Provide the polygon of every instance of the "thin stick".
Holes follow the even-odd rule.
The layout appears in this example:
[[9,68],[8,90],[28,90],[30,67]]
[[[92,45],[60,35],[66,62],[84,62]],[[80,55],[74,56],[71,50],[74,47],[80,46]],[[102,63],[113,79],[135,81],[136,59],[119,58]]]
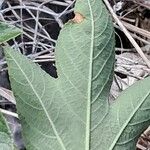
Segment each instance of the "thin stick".
[[118,18],[116,14],[114,12],[111,6],[108,1],[109,0],[103,0],[108,9],[112,15],[116,22],[120,27],[129,40],[135,48],[136,50],[145,62],[150,69],[150,62],[144,54],[140,47],[139,46],[130,34],[128,30],[126,29],[122,23]]
[[16,118],[18,118],[18,114],[14,113],[15,112],[11,112],[7,110],[5,110],[0,108],[0,112],[6,115],[12,116]]

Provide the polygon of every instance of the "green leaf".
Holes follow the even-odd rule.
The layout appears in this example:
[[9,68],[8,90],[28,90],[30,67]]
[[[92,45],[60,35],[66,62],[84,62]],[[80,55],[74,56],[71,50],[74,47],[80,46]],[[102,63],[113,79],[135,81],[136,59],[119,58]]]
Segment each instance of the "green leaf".
[[15,147],[14,147],[12,138],[10,132],[9,128],[6,121],[5,120],[0,113],[0,149],[3,150],[15,150]]
[[49,150],[130,150],[135,149],[135,145],[138,137],[148,126],[150,123],[150,77],[144,80],[139,82],[124,92],[112,106],[109,106],[107,99],[113,75],[114,49],[114,36],[111,21],[101,1],[80,1],[78,0],[75,8],[76,18],[65,25],[61,32],[57,43],[56,52],[58,76],[58,79],[51,78],[36,65],[27,60],[27,58],[8,48],[5,51],[9,68],[9,73],[12,86],[17,102],[17,107],[22,123],[25,142],[28,150],[44,149]]
[[0,44],[1,44],[10,40],[11,39],[12,39],[21,34],[21,30],[17,28],[14,26],[6,24],[7,23],[0,22]]
[[[95,137],[95,140],[99,138],[98,142],[101,147],[100,149],[105,150],[135,150],[136,148],[137,139],[139,138],[141,133],[150,125],[150,77],[138,82],[123,92],[121,94],[118,99],[117,99],[113,105],[111,105],[109,113],[101,125],[101,133],[99,136]],[[95,145],[95,149],[97,149],[96,147]]]
[[99,129],[100,124],[107,114],[109,107],[107,100],[113,76],[114,64],[114,31],[111,19],[106,9],[101,0],[94,1],[92,0],[77,0],[75,8],[76,18],[68,22],[61,31],[56,48],[56,62],[58,73],[58,79],[54,79],[50,77],[45,73],[36,65],[30,62],[21,55],[14,51],[9,49],[9,48],[5,51],[9,69],[10,79],[13,91],[16,97],[18,113],[20,114],[25,142],[28,150],[34,149],[57,150],[85,150],[93,149],[94,145],[97,145],[97,141],[93,140],[93,138],[101,133]]

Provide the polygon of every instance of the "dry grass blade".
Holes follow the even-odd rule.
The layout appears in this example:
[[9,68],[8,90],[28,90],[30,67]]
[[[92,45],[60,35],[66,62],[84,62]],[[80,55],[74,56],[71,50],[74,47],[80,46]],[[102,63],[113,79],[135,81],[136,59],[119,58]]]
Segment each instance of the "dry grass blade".
[[124,21],[122,21],[123,25],[129,30],[139,34],[150,39],[150,32],[135,26],[128,23]]
[[0,87],[0,95],[5,98],[12,103],[16,105],[16,102],[13,94],[12,91],[9,90],[2,87]]

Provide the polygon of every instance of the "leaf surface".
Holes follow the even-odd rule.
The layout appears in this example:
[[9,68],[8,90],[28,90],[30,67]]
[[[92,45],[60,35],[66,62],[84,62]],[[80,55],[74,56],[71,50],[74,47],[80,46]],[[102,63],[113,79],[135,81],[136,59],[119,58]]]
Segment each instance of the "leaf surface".
[[62,30],[59,37],[56,48],[56,63],[58,74],[58,79],[54,79],[50,77],[37,66],[29,61],[21,55],[14,51],[7,48],[5,52],[8,64],[10,79],[13,91],[16,97],[18,113],[19,113],[22,122],[25,142],[28,150],[44,149],[47,150],[88,150],[93,148],[97,141],[93,140],[100,132],[99,127],[106,116],[108,112],[109,105],[107,100],[113,76],[114,60],[114,32],[111,19],[107,12],[107,11],[101,0],[94,1],[92,0],[77,0],[76,5],[74,10],[76,15],[74,19],[69,21]]
[[56,62],[58,73],[58,79],[51,78],[36,65],[23,56],[14,51],[7,48],[5,51],[9,68],[9,73],[12,86],[17,102],[17,107],[22,123],[25,142],[28,150],[84,150],[134,150],[137,139],[143,130],[147,128],[150,122],[150,77],[137,83],[124,92],[120,96],[113,105],[109,106],[107,99],[113,75],[114,51],[114,37],[112,25],[110,18],[103,4],[99,1],[83,1],[78,0],[76,4],[75,11],[76,17],[71,21],[65,25],[61,32],[57,43],[56,52]]
[[21,34],[21,30],[15,27],[16,26],[9,25],[3,22],[0,22],[0,44],[1,44],[8,41],[13,38],[14,38],[19,35]]
[[0,113],[0,149],[3,150],[15,150],[15,148],[13,144],[12,138],[10,134],[10,131],[7,124],[5,120]]

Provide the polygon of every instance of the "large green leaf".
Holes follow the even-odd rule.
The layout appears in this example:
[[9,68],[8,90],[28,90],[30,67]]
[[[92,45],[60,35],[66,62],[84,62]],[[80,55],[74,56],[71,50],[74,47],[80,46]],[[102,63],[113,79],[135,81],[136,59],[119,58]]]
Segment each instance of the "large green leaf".
[[[108,14],[106,9],[101,0],[94,1],[92,0],[77,0],[75,8],[76,16],[74,20],[68,22],[61,31],[56,48],[56,62],[58,73],[58,79],[51,78],[37,66],[28,61],[21,55],[14,51],[7,49],[6,54],[9,70],[10,79],[13,91],[16,97],[18,113],[19,113],[23,127],[24,137],[26,145],[28,150],[32,149],[49,150],[86,150],[93,149],[98,142],[93,139],[102,133],[99,128],[108,111],[109,106],[107,99],[113,76],[114,58],[114,31],[110,16]],[[100,149],[100,144],[98,149]]]
[[13,38],[14,38],[19,35],[21,34],[21,30],[15,27],[16,26],[9,25],[3,22],[0,22],[0,44],[4,43],[4,42],[8,41]]
[[[90,150],[94,149],[97,150],[134,150],[137,139],[143,131],[147,128],[150,123],[150,77],[146,79],[137,83],[122,93],[120,97],[109,107],[108,113],[99,126],[97,126],[99,133],[95,134],[92,139],[90,144],[91,144]],[[50,149],[58,149],[57,144],[55,148],[56,141],[55,137],[49,137],[47,134],[51,128],[43,118],[42,109],[40,114],[40,107],[38,101],[36,104],[37,99],[32,99],[32,102],[29,96],[33,96],[35,94],[30,92],[28,88],[24,88],[24,84],[29,87],[24,80],[25,79],[19,80],[20,76],[16,80],[14,89],[18,89],[15,94],[17,98],[24,93],[27,99],[20,98],[18,102],[18,107],[21,114],[22,121],[24,129],[24,134],[25,138],[30,138],[25,140],[29,144],[27,149],[37,149],[33,146],[36,146],[41,150],[45,148]],[[73,140],[76,144],[76,149],[85,150],[80,148],[81,143],[76,140],[81,136],[77,129],[78,125],[76,122],[69,122],[68,127],[66,124],[66,130],[63,123],[64,123],[58,115],[62,115],[65,117],[63,118],[68,124],[68,112],[63,110],[68,108],[65,106],[69,104],[63,104],[63,99],[59,90],[60,88],[58,83],[58,91],[53,94],[51,99],[45,100],[46,96],[48,99],[50,94],[51,95],[56,86],[55,81],[53,83],[50,81],[45,73],[43,74],[38,67],[30,63],[24,58],[11,50],[7,50],[7,55],[8,59],[13,59],[7,61],[14,63],[14,56],[18,60],[20,60],[19,63],[24,63],[36,72],[36,74],[29,73],[26,75],[32,78],[33,87],[35,90],[38,89],[37,91],[42,93],[44,88],[45,93],[41,94],[40,93],[40,97],[43,96],[43,101],[48,103],[46,103],[48,108],[49,105],[53,106],[49,110],[49,112],[52,108],[51,115],[57,117],[54,119],[57,121],[62,121],[60,125],[61,134],[63,134],[69,130],[71,130],[67,136],[72,136],[72,132],[74,131],[76,136]],[[58,112],[57,116],[55,116],[56,107],[58,104],[65,114],[61,114],[61,112]],[[11,78],[13,78],[17,75],[13,74],[15,68],[10,69]],[[35,77],[39,74],[39,81],[35,81]],[[43,86],[43,80],[47,78],[47,82]],[[57,96],[60,97],[60,101],[57,104]],[[74,129],[69,129],[72,124],[74,125]],[[13,65],[9,67],[16,67],[16,65],[12,64]],[[74,117],[73,116],[70,112],[70,117]],[[25,108],[27,107],[32,107],[29,109]],[[19,90],[22,88],[23,86],[23,90]],[[38,142],[37,145],[34,142]],[[22,84],[22,87],[19,85]],[[43,94],[46,94],[45,97]],[[70,147],[66,148],[71,149]],[[24,101],[22,104],[22,100]],[[96,128],[93,130],[97,130]],[[95,143],[95,145],[91,143]],[[42,145],[38,145],[39,143]],[[21,82],[18,84],[16,83]],[[20,70],[17,71],[20,72]]]
[[[51,78],[36,65],[32,63],[20,54],[8,48],[6,49],[6,53],[11,83],[17,102],[17,107],[22,123],[25,142],[28,150],[44,149],[49,150],[134,150],[137,139],[143,130],[150,124],[150,77],[144,80],[139,82],[124,92],[112,106],[108,105],[107,98],[112,78],[112,74],[114,57],[114,52],[113,31],[109,17],[102,3],[93,1],[91,5],[90,1],[77,1],[75,12],[77,16],[74,20],[65,25],[58,40],[56,53],[58,74],[59,78],[55,79]],[[101,12],[97,13],[98,8]]]
[[3,118],[1,114],[0,115],[0,150],[14,150],[15,148],[13,144],[12,137],[11,136],[10,131],[8,127],[7,123],[4,118]]

